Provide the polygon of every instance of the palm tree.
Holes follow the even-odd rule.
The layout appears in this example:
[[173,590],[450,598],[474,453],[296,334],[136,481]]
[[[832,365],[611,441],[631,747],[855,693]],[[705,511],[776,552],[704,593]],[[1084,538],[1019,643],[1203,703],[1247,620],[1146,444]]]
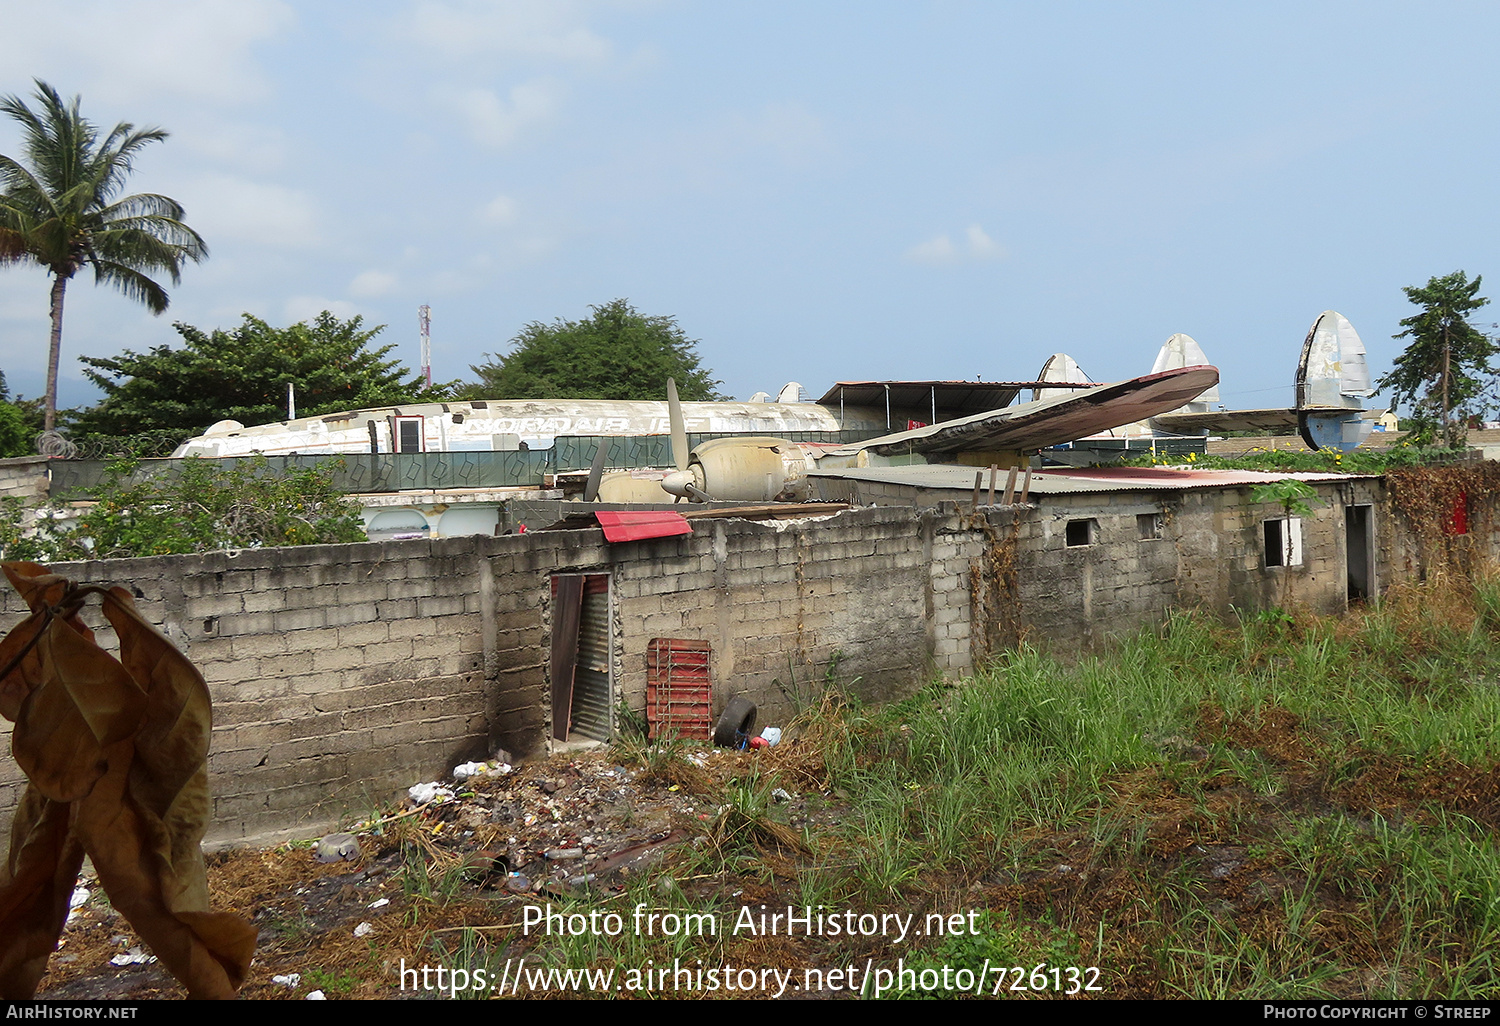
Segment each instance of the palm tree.
[[0,263],[34,262],[46,268],[54,279],[51,290],[51,329],[44,430],[54,429],[64,297],[69,280],[86,265],[93,268],[96,283],[108,283],[160,315],[170,302],[166,290],[148,275],[164,272],[177,285],[184,260],[200,261],[208,255],[202,237],[182,222],[183,210],[175,200],[155,194],[137,194],[116,199],[131,171],[134,157],[146,145],[167,138],[167,132],[120,123],[101,139],[97,126],[81,117],[79,96],[65,103],[54,88],[36,79],[37,112],[16,96],[0,98],[0,110],[21,124],[26,164],[0,154]]

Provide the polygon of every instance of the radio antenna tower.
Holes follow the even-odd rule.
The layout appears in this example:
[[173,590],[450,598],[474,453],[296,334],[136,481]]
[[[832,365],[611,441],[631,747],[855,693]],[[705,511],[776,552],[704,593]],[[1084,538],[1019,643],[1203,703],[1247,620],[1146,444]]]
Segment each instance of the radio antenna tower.
[[421,348],[421,367],[427,387],[431,387],[432,382],[431,365],[430,324],[430,307],[424,303],[419,309],[420,344]]

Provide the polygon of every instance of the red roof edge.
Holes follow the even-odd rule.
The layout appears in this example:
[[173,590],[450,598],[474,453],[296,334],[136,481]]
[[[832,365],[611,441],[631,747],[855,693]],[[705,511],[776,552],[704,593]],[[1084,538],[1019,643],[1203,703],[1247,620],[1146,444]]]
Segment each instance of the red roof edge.
[[597,511],[595,515],[603,530],[606,540],[612,543],[645,540],[655,538],[692,534],[692,527],[680,513],[667,511]]

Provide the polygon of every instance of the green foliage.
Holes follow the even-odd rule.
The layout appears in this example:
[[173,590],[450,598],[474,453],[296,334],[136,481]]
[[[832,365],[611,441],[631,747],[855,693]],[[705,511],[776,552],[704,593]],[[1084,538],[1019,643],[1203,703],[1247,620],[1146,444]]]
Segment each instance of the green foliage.
[[1282,506],[1285,516],[1307,516],[1312,513],[1317,494],[1316,490],[1304,482],[1291,478],[1287,478],[1279,481],[1256,487],[1253,491],[1252,500],[1257,503],[1271,502]]
[[93,268],[96,283],[106,283],[159,314],[168,307],[168,293],[151,275],[166,275],[176,285],[184,261],[202,261],[208,250],[200,236],[182,221],[183,210],[175,200],[151,193],[119,197],[139,150],[168,136],[163,130],[120,123],[102,137],[98,127],[81,116],[78,96],[66,104],[54,88],[37,79],[35,96],[41,109],[34,111],[16,95],[0,98],[0,111],[20,123],[26,163],[0,154],[0,263],[30,262],[44,267],[53,277],[45,426],[51,430],[55,421],[57,372],[60,357],[62,316],[67,282],[86,265]]
[[[1397,445],[1385,450],[1357,450],[1347,454],[1334,450],[1315,451],[1283,449],[1272,450],[1258,449],[1235,455],[1206,454],[1187,461],[1196,468],[1252,470],[1274,472],[1324,472],[1378,475],[1397,468],[1421,466],[1463,455],[1463,450],[1452,451],[1416,446],[1404,439]],[[1182,457],[1157,457],[1148,454],[1125,462],[1125,465],[1142,466],[1181,463]]]
[[32,438],[35,433],[30,427],[26,414],[19,406],[0,399],[0,458],[23,456],[34,453]]
[[39,530],[27,538],[20,532],[22,513],[18,507],[0,506],[0,543],[6,558],[27,558],[41,561],[162,555],[226,549],[364,541],[365,537],[357,506],[332,489],[332,462],[282,475],[270,473],[263,457],[239,459],[229,470],[197,457],[174,462],[171,472],[148,476],[137,461],[123,459],[111,465],[107,478],[94,490],[96,502],[68,526],[60,519],[63,509],[44,510]]
[[0,497],[0,558],[9,561],[23,560],[32,561],[44,561],[52,556],[53,550],[47,542],[31,529],[35,516],[35,511],[29,507],[17,496]]
[[1430,279],[1425,287],[1404,287],[1408,300],[1422,308],[1420,313],[1399,321],[1404,330],[1393,338],[1412,340],[1391,371],[1379,380],[1377,388],[1391,390],[1393,404],[1411,402],[1410,428],[1416,441],[1426,442],[1441,434],[1445,445],[1452,447],[1463,444],[1465,418],[1483,412],[1488,406],[1486,391],[1493,373],[1489,360],[1497,352],[1494,342],[1468,322],[1467,315],[1489,303],[1487,298],[1478,295],[1482,276],[1470,282],[1462,270]]
[[84,358],[87,376],[106,392],[103,401],[77,415],[72,431],[83,436],[135,436],[150,432],[172,432],[180,442],[222,419],[233,419],[249,426],[285,419],[287,384],[294,384],[298,416],[313,416],[350,409],[441,400],[448,397],[448,385],[428,389],[397,360],[386,358],[395,345],[368,348],[382,328],[363,330],[360,316],[343,322],[326,310],[313,320],[278,329],[246,313],[237,329],[207,332],[182,322],[174,325],[186,344],[176,350],[162,345],[142,354],[128,350],[113,358]]
[[470,367],[481,379],[464,390],[474,398],[665,400],[667,377],[676,378],[680,398],[686,402],[721,399],[710,371],[700,366],[696,340],[688,339],[673,317],[650,317],[639,314],[625,299],[618,299],[608,304],[591,307],[594,315],[582,321],[531,322],[511,341],[512,349],[507,355]]

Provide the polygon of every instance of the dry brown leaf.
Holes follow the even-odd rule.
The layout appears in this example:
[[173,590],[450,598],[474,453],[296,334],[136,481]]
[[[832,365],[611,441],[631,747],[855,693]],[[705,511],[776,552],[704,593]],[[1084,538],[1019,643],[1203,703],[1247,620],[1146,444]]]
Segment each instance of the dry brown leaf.
[[211,807],[206,768],[212,710],[203,678],[174,646],[139,614],[128,592],[117,587],[104,594],[104,610],[121,642],[120,661],[100,650],[76,614],[82,599],[103,589],[81,589],[37,564],[4,564],[4,572],[34,613],[0,643],[0,668],[10,665],[35,637],[36,644],[0,682],[0,713],[14,716],[13,752],[32,781],[13,824],[10,856],[0,886],[0,996],[31,997],[64,923],[70,895],[84,852],[91,858],[110,901],[193,997],[233,997],[245,980],[258,931],[238,915],[210,912],[201,844]]

